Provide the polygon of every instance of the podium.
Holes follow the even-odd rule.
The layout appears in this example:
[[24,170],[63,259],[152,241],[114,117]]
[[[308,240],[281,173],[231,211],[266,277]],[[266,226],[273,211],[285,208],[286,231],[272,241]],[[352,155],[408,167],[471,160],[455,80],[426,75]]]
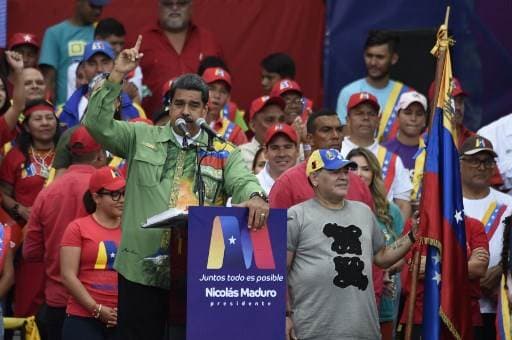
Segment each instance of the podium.
[[142,226],[142,228],[149,229],[155,228],[162,229],[171,229],[169,256],[170,274],[171,278],[170,283],[169,299],[170,299],[169,320],[170,326],[185,326],[186,322],[186,316],[187,276],[187,265],[188,213],[180,209],[172,208],[149,218]]

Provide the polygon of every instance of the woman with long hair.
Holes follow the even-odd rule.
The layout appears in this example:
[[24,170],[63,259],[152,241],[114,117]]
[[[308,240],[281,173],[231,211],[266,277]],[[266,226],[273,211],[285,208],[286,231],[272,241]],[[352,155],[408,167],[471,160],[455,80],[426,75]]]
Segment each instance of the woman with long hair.
[[28,103],[23,113],[24,117],[22,124],[22,130],[16,139],[15,145],[7,154],[0,168],[0,188],[3,198],[2,205],[16,217],[27,221],[30,213],[30,208],[39,192],[43,188],[51,167],[55,153],[54,149],[60,135],[58,127],[58,121],[52,104],[43,100],[36,100]]
[[[399,238],[403,230],[404,222],[398,206],[388,200],[380,166],[378,160],[372,152],[364,148],[355,148],[347,155],[347,159],[354,162],[358,165],[357,173],[368,186],[373,197],[375,206],[375,213],[380,228],[385,235],[386,245],[390,245]],[[394,326],[397,316],[400,291],[400,277],[397,273],[400,269],[400,265],[396,265],[385,271],[384,277],[384,291],[379,306],[379,317],[381,325],[382,339],[392,339]]]
[[88,216],[74,220],[67,228],[62,238],[60,256],[62,281],[69,291],[71,296],[68,301],[63,329],[63,339],[76,339],[93,340],[114,339],[117,321],[117,307],[118,291],[117,274],[113,267],[114,261],[121,238],[121,218],[123,210],[125,188],[126,184],[124,178],[109,167],[103,167],[96,170],[90,180],[89,188],[84,197],[84,201]]

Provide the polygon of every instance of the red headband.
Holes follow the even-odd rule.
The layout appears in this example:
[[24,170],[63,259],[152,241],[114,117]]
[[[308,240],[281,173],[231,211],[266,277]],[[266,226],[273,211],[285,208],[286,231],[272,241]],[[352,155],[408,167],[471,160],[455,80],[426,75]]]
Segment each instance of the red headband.
[[48,104],[38,104],[33,106],[32,106],[25,110],[23,114],[24,114],[25,118],[31,117],[30,116],[31,114],[36,111],[52,111],[50,112],[54,113],[54,108]]

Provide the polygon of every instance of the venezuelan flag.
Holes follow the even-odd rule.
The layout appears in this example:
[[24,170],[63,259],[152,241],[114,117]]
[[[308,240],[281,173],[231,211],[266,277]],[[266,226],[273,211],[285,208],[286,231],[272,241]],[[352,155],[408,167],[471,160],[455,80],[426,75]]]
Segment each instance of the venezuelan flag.
[[467,293],[468,279],[465,229],[458,152],[456,147],[458,139],[452,121],[454,110],[453,98],[451,98],[452,86],[452,70],[449,49],[450,42],[447,25],[442,25],[438,32],[438,40],[433,52],[446,51],[442,71],[439,91],[427,144],[427,148],[423,182],[423,192],[420,205],[420,227],[423,240],[428,246],[424,283],[423,338],[428,340],[441,338],[472,339],[470,301]]
[[95,264],[94,269],[101,270],[114,270],[113,265],[114,265],[115,257],[117,253],[117,244],[113,241],[101,241],[98,246],[98,251],[97,258]]

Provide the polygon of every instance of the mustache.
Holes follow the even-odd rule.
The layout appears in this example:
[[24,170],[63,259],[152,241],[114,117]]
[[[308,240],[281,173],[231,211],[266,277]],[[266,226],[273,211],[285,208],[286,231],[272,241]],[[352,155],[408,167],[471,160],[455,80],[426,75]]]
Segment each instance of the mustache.
[[184,116],[179,117],[182,118],[184,120],[185,120],[186,123],[193,123],[195,122],[191,117],[187,116],[186,117]]

